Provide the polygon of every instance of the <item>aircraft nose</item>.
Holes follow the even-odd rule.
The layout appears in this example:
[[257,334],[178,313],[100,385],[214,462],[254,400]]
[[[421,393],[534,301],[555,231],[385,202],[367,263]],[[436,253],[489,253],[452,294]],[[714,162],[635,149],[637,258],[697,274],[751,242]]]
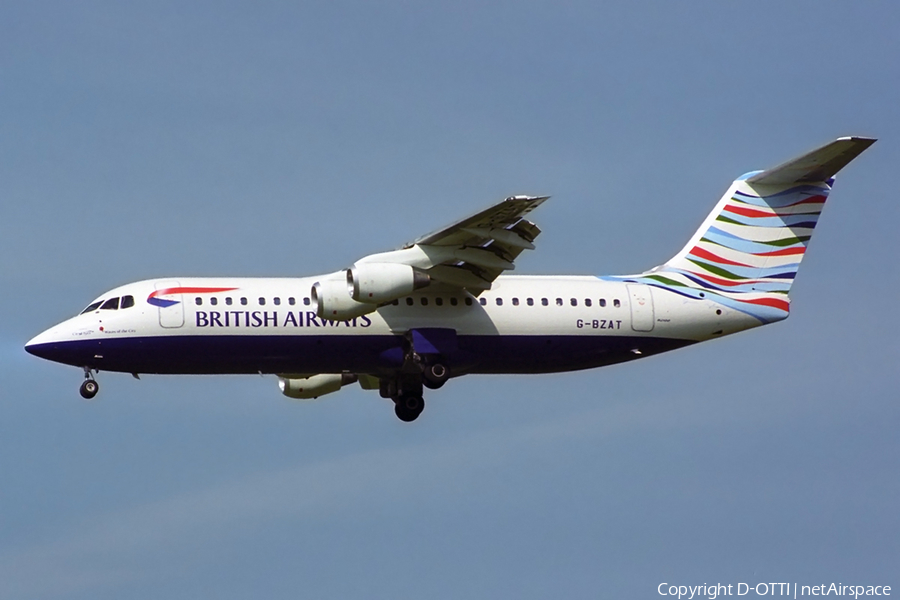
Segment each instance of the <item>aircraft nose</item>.
[[46,330],[34,337],[26,343],[24,348],[26,352],[35,356],[48,360],[67,364],[71,362],[73,351],[78,350],[74,346],[71,341],[67,341],[63,333],[64,326],[61,324]]
[[76,366],[90,365],[99,352],[101,341],[90,334],[91,330],[78,322],[74,323],[70,320],[58,324],[44,331],[27,342],[24,348],[28,353],[46,360]]
[[50,342],[47,330],[29,340],[24,347],[25,351],[33,355],[41,358],[50,359],[47,352],[52,352],[51,349],[52,344]]

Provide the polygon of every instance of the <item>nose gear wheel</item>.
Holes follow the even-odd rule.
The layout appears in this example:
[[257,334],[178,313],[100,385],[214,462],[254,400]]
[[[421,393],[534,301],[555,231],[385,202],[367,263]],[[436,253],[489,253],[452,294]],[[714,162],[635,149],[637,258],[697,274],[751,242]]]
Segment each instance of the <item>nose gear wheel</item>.
[[84,367],[85,379],[79,389],[79,393],[84,399],[89,400],[95,397],[99,390],[99,385],[95,379],[89,367]]
[[81,396],[85,399],[91,399],[95,397],[99,390],[99,386],[97,382],[93,379],[89,379],[84,381],[81,385],[79,391]]

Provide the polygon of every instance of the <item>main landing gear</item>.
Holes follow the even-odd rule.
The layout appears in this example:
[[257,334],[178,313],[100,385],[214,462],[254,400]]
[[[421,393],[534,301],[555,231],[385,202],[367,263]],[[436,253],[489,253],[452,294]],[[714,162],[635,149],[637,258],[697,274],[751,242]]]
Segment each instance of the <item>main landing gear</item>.
[[394,377],[381,379],[380,394],[383,398],[390,398],[395,404],[395,415],[404,422],[411,422],[418,418],[424,409],[423,388],[423,380],[421,374],[411,374],[407,373]]
[[450,371],[446,366],[440,363],[424,365],[422,376],[424,386],[430,389],[438,389],[444,385],[450,376]]
[[[442,387],[451,376],[450,370],[446,364],[446,357],[436,350],[435,344],[455,347],[455,330],[409,330],[403,337],[404,360],[399,370],[380,379],[380,396],[392,399],[395,405],[395,414],[403,422],[411,422],[417,419],[424,409],[423,388],[436,389]],[[424,352],[415,350],[418,342],[421,348],[428,349]]]
[[424,409],[424,400],[421,394],[417,395],[414,393],[409,394],[404,394],[399,396],[394,399],[395,405],[395,413],[398,418],[405,422],[412,422],[419,416]]
[[425,403],[423,396],[423,388],[436,389],[440,388],[450,378],[450,370],[441,363],[423,364],[419,363],[414,371],[402,372],[394,378],[381,380],[380,392],[382,397],[392,399],[395,405],[395,415],[404,422],[411,422],[417,419],[424,409]]
[[95,379],[89,367],[84,367],[85,379],[81,385],[79,391],[81,396],[85,399],[89,400],[95,397],[99,390],[99,385]]

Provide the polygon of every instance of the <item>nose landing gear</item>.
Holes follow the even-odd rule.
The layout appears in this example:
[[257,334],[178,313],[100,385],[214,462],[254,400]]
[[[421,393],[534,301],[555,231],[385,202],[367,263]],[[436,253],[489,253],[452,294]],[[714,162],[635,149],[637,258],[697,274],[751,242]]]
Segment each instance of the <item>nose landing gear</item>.
[[89,400],[95,397],[99,390],[99,385],[95,379],[89,367],[84,367],[85,379],[81,385],[79,391],[81,396],[85,399]]

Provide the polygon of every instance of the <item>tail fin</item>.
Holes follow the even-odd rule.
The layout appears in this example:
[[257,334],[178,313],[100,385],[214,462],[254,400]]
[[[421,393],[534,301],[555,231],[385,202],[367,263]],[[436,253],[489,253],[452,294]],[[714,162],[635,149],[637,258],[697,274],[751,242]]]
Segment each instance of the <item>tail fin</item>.
[[765,323],[785,319],[789,311],[789,291],[832,185],[834,175],[873,143],[873,138],[845,137],[769,170],[749,173],[735,181],[685,247],[665,264],[634,279],[687,295],[712,299],[753,316]]

